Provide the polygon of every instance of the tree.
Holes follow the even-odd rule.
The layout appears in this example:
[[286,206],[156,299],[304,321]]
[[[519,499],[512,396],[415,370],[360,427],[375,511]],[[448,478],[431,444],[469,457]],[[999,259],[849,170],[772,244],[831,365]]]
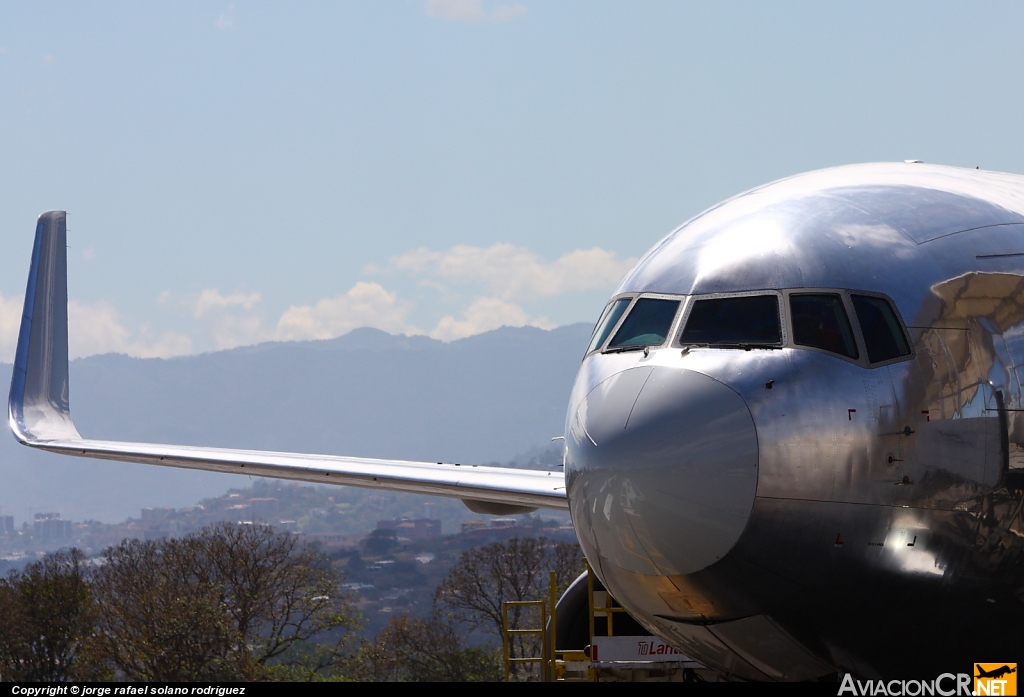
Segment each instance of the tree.
[[267,676],[269,666],[299,660],[300,652],[291,650],[298,644],[331,633],[337,637],[327,651],[317,650],[317,664],[308,669],[314,673],[338,660],[347,631],[358,623],[347,597],[340,592],[340,579],[324,557],[294,536],[265,526],[221,523],[183,538],[154,541],[127,540],[105,552],[105,563],[95,575],[94,588],[101,609],[94,643],[97,654],[121,675],[129,680],[250,680]]
[[254,666],[247,652],[236,652],[238,641],[214,585],[189,573],[189,545],[181,541],[152,541],[126,540],[104,552],[105,563],[96,574],[94,589],[101,611],[92,649],[99,660],[106,663],[122,678],[135,681],[159,680],[168,681],[246,679],[253,675]]
[[74,549],[68,552],[58,552],[26,566],[22,573],[12,572],[7,579],[0,581],[0,677],[6,680],[54,682],[86,677],[89,669],[81,654],[83,642],[90,634],[96,615],[96,607],[88,581],[88,565],[81,551]]
[[515,538],[470,549],[463,553],[435,592],[435,602],[448,609],[475,628],[483,626],[500,635],[502,627],[502,604],[507,601],[547,599],[549,592],[549,571],[555,571],[557,592],[563,591],[584,569],[582,554],[577,544],[550,541],[545,538]]
[[[508,601],[545,600],[549,597],[549,572],[555,571],[556,593],[562,592],[584,569],[582,552],[577,544],[558,542],[553,543],[544,538],[527,537],[494,543],[465,551],[435,592],[435,602],[474,628],[483,627],[500,635],[502,628],[502,604]],[[542,648],[533,636],[517,635],[510,647],[513,657],[538,656]],[[509,613],[509,629],[522,629],[527,621],[539,624],[539,618],[518,607]]]
[[392,529],[382,529],[378,528],[371,532],[361,543],[365,552],[372,556],[384,556],[389,554],[400,546],[396,531]]
[[330,565],[326,557],[294,535],[274,531],[271,527],[223,523],[207,529],[210,534],[195,536],[201,551],[199,556],[213,572],[208,578],[221,586],[221,600],[229,610],[233,624],[252,652],[257,663],[264,665],[285,655],[293,645],[334,631],[354,629],[358,624],[358,617],[346,595],[341,592],[339,575]]
[[362,646],[349,663],[347,675],[353,679],[376,682],[394,681],[425,682],[473,682],[496,681],[501,679],[501,666],[499,657],[492,651],[465,646],[458,626],[451,616],[437,611],[427,618],[412,618],[406,615],[393,618],[373,642],[364,641]]

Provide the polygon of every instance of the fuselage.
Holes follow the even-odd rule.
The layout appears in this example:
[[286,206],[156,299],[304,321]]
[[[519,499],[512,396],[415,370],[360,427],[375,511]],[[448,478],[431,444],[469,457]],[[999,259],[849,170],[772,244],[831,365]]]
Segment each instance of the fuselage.
[[[567,412],[565,474],[573,522],[590,563],[610,592],[646,627],[706,664],[741,678],[807,680],[849,671],[860,676],[931,678],[942,672],[970,672],[972,661],[1024,659],[1024,577],[1021,511],[1024,480],[1024,400],[1017,370],[1024,359],[1024,177],[918,164],[878,164],[843,167],[789,178],[737,196],[687,222],[649,251],[617,289],[579,372]],[[773,321],[734,340],[721,339],[746,321],[735,313]],[[620,337],[646,321],[630,344]]]

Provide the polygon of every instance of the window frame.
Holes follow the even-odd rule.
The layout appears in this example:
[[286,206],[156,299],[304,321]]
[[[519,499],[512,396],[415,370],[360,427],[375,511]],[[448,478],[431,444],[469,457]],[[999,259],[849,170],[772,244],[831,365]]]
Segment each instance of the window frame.
[[[674,300],[680,302],[664,340],[658,345],[646,345],[649,350],[662,348],[671,341],[673,329],[678,326],[681,314],[685,309],[689,296],[684,295],[649,292],[636,294],[630,304],[606,339],[599,348],[594,350],[603,354],[607,353],[607,346],[614,338],[627,318],[633,310],[638,300],[643,299],[651,299]],[[617,349],[610,353],[622,353],[623,351]],[[640,351],[641,347],[634,349]]]
[[[620,293],[610,298],[604,307],[627,297],[631,301],[602,344],[586,354],[584,358],[596,353],[605,354],[608,343],[613,339],[640,298],[678,300],[681,304],[670,326],[667,340],[658,345],[649,345],[650,350],[667,347],[677,349],[688,348],[696,350],[716,347],[700,347],[681,342],[681,336],[696,301],[706,299],[775,295],[780,316],[781,342],[777,344],[767,344],[757,350],[789,349],[816,352],[868,369],[873,369],[912,360],[916,357],[915,344],[897,304],[891,297],[883,293],[856,289],[807,287],[809,288],[764,289],[734,292],[695,294],[690,295],[652,292],[636,293]],[[839,295],[849,320],[859,355],[856,359],[813,346],[798,345],[793,341],[792,318],[790,295]],[[910,351],[908,355],[893,358],[875,363],[870,362],[859,319],[851,298],[852,294],[876,297],[887,302],[895,314]],[[600,318],[594,327],[596,332]]]
[[587,351],[584,358],[593,354],[603,352],[604,348],[618,330],[624,319],[628,315],[640,294],[634,293],[620,293],[610,298],[603,309],[588,342],[588,347],[595,337],[601,322],[605,317],[605,311],[614,303],[623,299],[629,299],[630,301],[625,310],[610,330],[602,343],[591,350]]
[[[789,310],[789,299],[791,295],[801,295],[838,294],[842,299],[858,350],[859,358],[855,359],[816,347],[799,345],[791,341],[787,344],[788,348],[822,353],[866,369],[872,369],[913,359],[916,353],[912,339],[897,305],[890,297],[883,293],[842,288],[819,288],[792,288],[783,290],[787,310],[786,323],[791,331],[792,314]],[[910,354],[875,363],[870,362],[858,315],[853,305],[851,294],[870,296],[882,299],[889,303],[899,322],[910,350]]]
[[[608,300],[594,326],[590,337],[587,343],[589,349],[585,352],[585,356],[599,349],[598,348],[590,349],[589,347],[593,342],[604,320],[605,320],[613,305],[620,300],[627,298],[629,294],[614,296]],[[633,299],[630,297],[630,305]],[[627,305],[627,312],[630,306]],[[605,342],[609,339],[607,336]]]
[[[679,304],[667,331],[666,338],[658,345],[650,344],[645,347],[651,350],[661,348],[671,341],[673,329],[678,325],[681,314],[685,309],[687,296],[659,293],[641,293],[634,298],[612,331],[603,343],[601,350],[602,354],[610,350],[606,348],[615,337],[622,325],[631,313],[640,299],[655,299],[677,301]],[[634,350],[643,350],[643,344],[630,347]],[[619,346],[611,350],[612,353],[619,353],[623,352]]]
[[[665,340],[660,344],[647,346],[651,350],[664,347],[670,340],[674,332],[679,325],[681,313],[686,307],[688,296],[679,294],[671,294],[650,292],[638,293],[621,293],[611,297],[605,307],[618,300],[629,298],[630,302],[626,309],[610,331],[608,335],[602,343],[587,353],[585,357],[598,353],[605,354],[607,346],[620,329],[623,323],[632,311],[639,299],[647,298],[679,301],[679,306],[671,323]],[[615,350],[613,354],[621,353],[623,351]],[[592,332],[591,341],[596,333]],[[635,349],[641,351],[642,347]]]
[[[853,312],[851,317],[856,320],[853,327],[863,358],[863,366],[872,369],[911,360],[916,357],[916,350],[913,338],[907,327],[897,304],[891,297],[883,293],[872,291],[866,291],[854,289],[848,289],[844,291],[850,308]],[[859,319],[853,306],[851,294],[878,298],[887,301],[899,324],[905,340],[909,349],[909,354],[874,363],[870,362],[864,337],[863,337]]]
[[779,344],[764,344],[750,350],[768,350],[783,349],[790,345],[789,339],[790,333],[787,325],[788,319],[788,313],[783,305],[783,292],[773,289],[703,294],[688,296],[686,304],[677,321],[673,341],[671,345],[674,348],[691,348],[725,350],[742,350],[742,349],[696,346],[690,343],[682,343],[682,332],[689,317],[696,301],[713,299],[773,295],[777,298],[777,308],[779,312],[781,340]]
[[794,288],[784,290],[783,294],[786,307],[786,323],[790,332],[789,336],[793,337],[792,322],[792,313],[790,309],[790,296],[795,295],[838,295],[843,304],[858,353],[858,358],[853,358],[821,348],[799,344],[791,341],[787,344],[787,348],[817,352],[863,367],[869,367],[865,345],[858,320],[848,290],[837,288]]

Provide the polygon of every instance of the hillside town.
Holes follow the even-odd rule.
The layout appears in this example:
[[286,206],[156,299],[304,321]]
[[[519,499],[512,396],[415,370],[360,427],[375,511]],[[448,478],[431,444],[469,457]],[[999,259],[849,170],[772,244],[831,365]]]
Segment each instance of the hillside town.
[[67,520],[58,512],[35,512],[17,527],[13,515],[0,515],[0,571],[16,570],[50,552],[78,547],[89,558],[98,559],[105,549],[127,539],[155,540],[180,537],[215,523],[228,522],[240,525],[268,525],[316,544],[344,576],[344,588],[351,593],[364,619],[364,633],[373,634],[386,624],[390,616],[399,611],[415,615],[429,610],[434,590],[464,550],[517,537],[543,537],[556,541],[576,541],[567,514],[547,511],[512,517],[479,517],[459,509],[461,502],[436,501],[423,503],[418,510],[395,511],[392,494],[257,480],[251,488],[230,490],[221,497],[207,499],[187,508],[154,507],[141,509],[139,516],[114,524]]

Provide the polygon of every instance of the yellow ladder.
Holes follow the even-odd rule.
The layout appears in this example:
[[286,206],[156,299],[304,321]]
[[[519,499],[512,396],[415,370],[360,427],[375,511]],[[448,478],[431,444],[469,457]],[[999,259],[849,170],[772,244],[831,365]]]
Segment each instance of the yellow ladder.
[[[547,627],[548,603],[544,600],[529,600],[525,601],[506,601],[502,603],[502,626],[505,682],[510,682],[512,664],[537,663],[541,665],[542,680],[544,676],[545,661],[544,650],[548,643],[548,631]],[[509,627],[509,620],[508,613],[511,608],[535,607],[540,609],[540,628],[513,629]],[[517,635],[539,635],[541,639],[541,651],[539,656],[533,657],[512,657],[512,638]]]
[[[624,612],[625,609],[615,604],[613,597],[607,590],[599,591],[594,590],[592,570],[588,561],[587,565],[588,595],[590,625],[589,629],[591,638],[595,636],[595,619],[600,614],[607,618],[607,636],[614,637],[614,614]],[[601,597],[595,598],[595,593],[600,593]],[[600,607],[595,603],[595,599],[600,602]]]
[[[555,573],[550,571],[549,578],[549,600],[507,601],[502,603],[502,631],[505,681],[510,681],[513,664],[537,663],[541,665],[541,680],[549,682],[593,682],[597,673],[589,666],[590,660],[584,650],[568,650],[558,651],[556,645],[556,620],[557,586]],[[535,635],[541,637],[541,655],[536,657],[512,657],[512,638],[517,635]],[[539,609],[540,628],[510,628],[509,612],[512,608],[534,607]],[[594,617],[594,592],[588,564],[588,589],[591,635],[593,635]],[[610,606],[596,611],[611,613],[624,610]],[[584,670],[569,670],[571,664],[588,664]],[[570,673],[581,673],[585,677],[571,677]]]

